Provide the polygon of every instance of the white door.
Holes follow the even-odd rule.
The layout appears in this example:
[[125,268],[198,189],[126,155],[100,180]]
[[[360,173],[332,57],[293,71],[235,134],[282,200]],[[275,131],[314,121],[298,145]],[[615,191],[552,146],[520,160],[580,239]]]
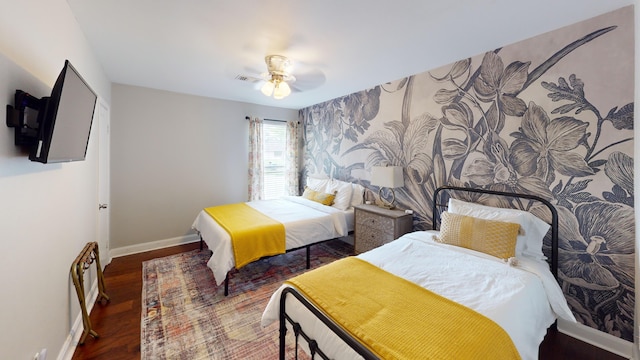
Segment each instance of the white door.
[[106,103],[99,101],[97,110],[99,130],[99,149],[98,200],[99,215],[98,224],[98,240],[100,251],[100,261],[103,268],[111,261],[109,229],[110,223],[110,208],[109,204],[110,196],[110,110]]

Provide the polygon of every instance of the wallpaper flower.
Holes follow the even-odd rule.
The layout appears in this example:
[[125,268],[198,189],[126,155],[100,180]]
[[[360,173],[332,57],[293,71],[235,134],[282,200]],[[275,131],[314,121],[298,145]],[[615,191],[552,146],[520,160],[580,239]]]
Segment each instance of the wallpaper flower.
[[[305,126],[305,174],[322,173],[342,180],[358,182],[377,192],[369,183],[367,170],[374,165],[385,164],[403,166],[405,173],[405,187],[395,191],[399,207],[413,209],[415,229],[431,228],[431,195],[438,186],[452,184],[539,195],[552,200],[560,215],[559,281],[579,322],[633,342],[635,225],[634,219],[633,128],[633,9],[628,7],[593,19],[433,70],[352,94],[301,110]],[[574,38],[557,46],[556,38]]]

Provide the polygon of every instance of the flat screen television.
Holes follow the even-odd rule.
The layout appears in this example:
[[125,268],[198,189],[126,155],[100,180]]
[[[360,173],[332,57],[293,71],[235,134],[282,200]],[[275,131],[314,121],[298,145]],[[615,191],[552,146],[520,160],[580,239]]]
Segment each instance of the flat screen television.
[[45,163],[55,163],[85,160],[95,107],[97,100],[97,96],[67,59],[55,83],[50,97],[44,97],[40,99],[37,117],[38,127],[37,136],[30,150],[29,160]]

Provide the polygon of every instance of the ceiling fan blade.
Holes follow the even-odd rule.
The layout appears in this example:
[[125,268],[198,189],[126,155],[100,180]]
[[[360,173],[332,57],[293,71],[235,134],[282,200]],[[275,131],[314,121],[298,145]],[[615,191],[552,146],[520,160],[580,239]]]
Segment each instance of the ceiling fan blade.
[[244,66],[243,69],[243,73],[253,77],[258,77],[262,78],[266,71],[265,69],[259,69],[255,67],[249,66]]
[[294,73],[296,80],[292,85],[300,91],[304,91],[314,89],[322,85],[326,82],[326,77],[322,71],[318,70],[313,70],[302,73]]

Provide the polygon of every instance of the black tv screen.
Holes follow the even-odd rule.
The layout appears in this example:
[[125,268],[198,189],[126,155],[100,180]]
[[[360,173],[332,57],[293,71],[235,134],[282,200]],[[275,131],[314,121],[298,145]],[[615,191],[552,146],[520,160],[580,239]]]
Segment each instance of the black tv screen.
[[78,73],[67,59],[65,64],[54,85],[50,97],[42,98],[38,115],[39,129],[36,143],[29,153],[29,160],[45,163],[53,163],[85,160],[88,143],[97,97],[95,93]]

